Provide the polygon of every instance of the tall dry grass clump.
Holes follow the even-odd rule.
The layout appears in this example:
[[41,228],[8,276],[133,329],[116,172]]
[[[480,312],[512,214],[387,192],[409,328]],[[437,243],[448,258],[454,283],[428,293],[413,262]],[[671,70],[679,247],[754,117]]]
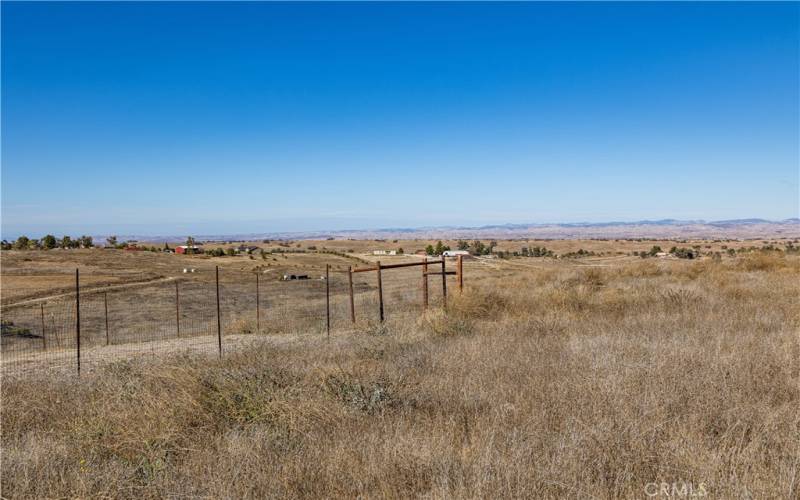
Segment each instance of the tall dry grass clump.
[[447,312],[432,310],[418,319],[390,322],[377,334],[357,334],[273,345],[254,336],[253,347],[220,360],[181,356],[155,361],[118,362],[84,378],[5,380],[2,395],[2,495],[9,498],[93,497],[429,497],[642,498],[649,483],[702,485],[712,498],[797,498],[800,490],[800,353],[798,302],[800,270],[795,260],[772,261],[768,263],[645,263],[619,269],[576,269],[566,266],[540,280],[535,270],[515,281],[507,277],[482,280],[450,302]]

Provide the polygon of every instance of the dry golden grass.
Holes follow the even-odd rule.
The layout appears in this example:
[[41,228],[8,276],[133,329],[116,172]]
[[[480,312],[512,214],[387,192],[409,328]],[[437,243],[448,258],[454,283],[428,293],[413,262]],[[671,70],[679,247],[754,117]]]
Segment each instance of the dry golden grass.
[[646,483],[681,481],[705,488],[711,498],[797,498],[800,487],[800,259],[755,255],[729,262],[634,262],[611,268],[581,268],[568,264],[473,282],[463,296],[453,298],[446,313],[434,309],[414,321],[400,320],[353,335],[316,338],[278,346],[266,344],[219,359],[177,356],[158,361],[119,362],[82,379],[5,381],[2,391],[2,495],[9,498],[94,497],[428,497],[643,498]]

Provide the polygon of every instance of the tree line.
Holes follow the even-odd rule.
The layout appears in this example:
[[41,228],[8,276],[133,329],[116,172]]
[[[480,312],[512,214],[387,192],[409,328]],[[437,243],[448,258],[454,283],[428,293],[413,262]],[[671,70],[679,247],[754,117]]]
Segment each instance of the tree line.
[[49,234],[39,239],[30,238],[24,235],[11,242],[4,239],[0,244],[1,250],[48,250],[58,248],[66,249],[79,248],[94,248],[93,237],[84,235],[74,238],[67,235],[63,236],[59,239]]

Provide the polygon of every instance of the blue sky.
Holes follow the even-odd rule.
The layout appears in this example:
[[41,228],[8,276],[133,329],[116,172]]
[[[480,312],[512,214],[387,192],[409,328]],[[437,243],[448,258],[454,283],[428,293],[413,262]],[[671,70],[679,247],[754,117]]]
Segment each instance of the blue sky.
[[694,3],[39,3],[2,2],[2,236],[28,232],[196,234],[522,222],[562,222],[654,219],[788,218],[798,216],[800,4]]

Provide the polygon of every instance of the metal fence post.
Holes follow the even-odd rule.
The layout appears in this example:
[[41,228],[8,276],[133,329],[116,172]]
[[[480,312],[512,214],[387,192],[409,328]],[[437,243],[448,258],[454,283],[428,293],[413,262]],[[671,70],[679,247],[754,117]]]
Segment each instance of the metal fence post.
[[179,289],[179,285],[176,279],[175,286],[175,294],[176,316],[176,336],[180,338],[180,312]]
[[216,300],[217,322],[218,344],[219,353],[220,359],[222,356],[222,344],[221,325],[220,306],[219,283],[219,267],[215,265],[216,287]]
[[456,269],[457,277],[457,281],[459,289],[459,293],[463,293],[463,255],[457,255],[457,265]]
[[376,264],[377,276],[378,293],[379,303],[379,314],[380,322],[383,323],[384,321],[384,311],[383,294],[382,285],[381,268],[381,264],[379,260]]
[[109,323],[108,314],[107,292],[104,292],[104,301],[105,323],[106,345],[110,345]]
[[442,253],[441,258],[441,262],[442,284],[443,304],[443,308],[446,309],[447,305],[447,292],[445,256]]
[[44,310],[43,303],[40,303],[41,318],[42,338],[43,346],[43,350],[47,350],[46,335],[45,327]]
[[260,333],[260,306],[259,283],[259,276],[257,270],[255,275],[256,279],[256,317],[257,327],[256,329],[257,333]]
[[428,278],[428,270],[427,257],[423,257],[422,274],[422,283],[423,305],[423,310],[427,310],[429,303]]
[[326,287],[325,285],[326,299],[326,330],[328,338],[330,337],[330,329],[331,325],[330,318],[330,288],[329,275],[330,265],[326,263],[325,277]]
[[351,322],[355,325],[355,317],[354,300],[353,279],[352,266],[348,266],[349,291],[350,312],[351,318]]
[[81,356],[80,343],[81,339],[80,330],[80,309],[79,286],[79,269],[76,268],[75,279],[76,305],[76,345],[77,365],[77,369],[78,375],[80,375],[81,367]]

